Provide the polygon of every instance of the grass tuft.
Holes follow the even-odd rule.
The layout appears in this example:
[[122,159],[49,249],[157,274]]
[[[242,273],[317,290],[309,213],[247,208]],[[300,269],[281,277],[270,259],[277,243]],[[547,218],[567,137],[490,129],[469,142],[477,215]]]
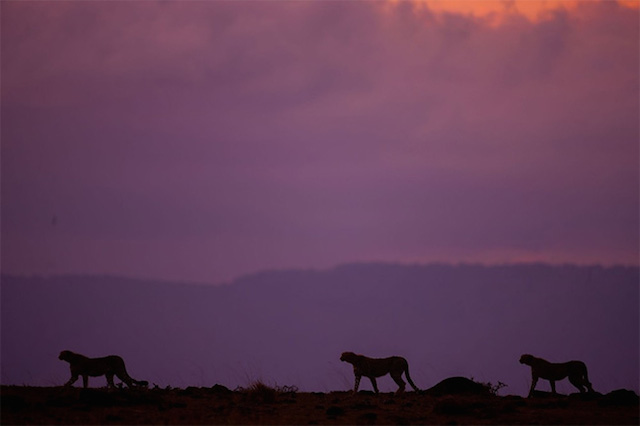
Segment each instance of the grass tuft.
[[247,388],[239,387],[234,390],[243,394],[244,394],[249,401],[256,403],[268,403],[266,404],[274,403],[279,395],[294,395],[299,389],[295,386],[276,386],[272,387],[259,380],[252,382]]
[[278,393],[277,390],[265,384],[261,381],[255,381],[246,388],[238,388],[237,390],[245,395],[248,400],[254,403],[261,403],[270,404],[275,402]]

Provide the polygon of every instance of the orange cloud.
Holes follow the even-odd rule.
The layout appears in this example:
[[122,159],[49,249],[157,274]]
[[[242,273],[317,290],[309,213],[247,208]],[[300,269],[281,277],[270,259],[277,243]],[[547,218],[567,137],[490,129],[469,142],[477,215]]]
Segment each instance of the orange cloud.
[[[431,11],[454,13],[473,16],[487,19],[498,22],[506,15],[522,15],[532,21],[537,21],[543,18],[547,13],[558,10],[571,10],[576,8],[580,2],[586,0],[536,0],[526,1],[504,0],[414,0],[415,5],[428,7]],[[618,3],[622,6],[636,9],[640,8],[640,0],[619,0]],[[393,3],[402,0],[392,0]]]

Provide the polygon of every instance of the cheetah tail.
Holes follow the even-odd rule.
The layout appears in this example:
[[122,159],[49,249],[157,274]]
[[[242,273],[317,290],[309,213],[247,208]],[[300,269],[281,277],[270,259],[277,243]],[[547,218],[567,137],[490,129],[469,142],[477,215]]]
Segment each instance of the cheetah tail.
[[409,372],[409,370],[408,363],[405,370],[405,375],[408,382],[415,391],[419,391],[419,389],[414,383],[411,378]]

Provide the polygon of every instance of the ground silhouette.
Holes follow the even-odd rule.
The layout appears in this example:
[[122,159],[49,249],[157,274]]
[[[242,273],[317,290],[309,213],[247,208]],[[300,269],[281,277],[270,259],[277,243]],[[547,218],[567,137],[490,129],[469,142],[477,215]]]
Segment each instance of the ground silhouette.
[[357,394],[347,391],[324,393],[298,393],[294,387],[273,387],[262,384],[232,391],[219,384],[211,387],[161,388],[86,389],[75,387],[44,387],[0,386],[0,424],[584,424],[639,424],[638,397],[633,391],[619,390],[605,395],[591,394],[554,395],[537,391],[531,399],[514,396],[499,396],[485,392],[462,392],[470,383],[457,378],[449,378],[426,391],[399,394],[362,391]]

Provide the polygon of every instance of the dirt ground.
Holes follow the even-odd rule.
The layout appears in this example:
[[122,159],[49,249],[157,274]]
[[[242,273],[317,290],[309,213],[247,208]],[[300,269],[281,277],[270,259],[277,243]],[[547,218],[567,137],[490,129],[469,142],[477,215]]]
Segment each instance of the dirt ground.
[[234,391],[217,385],[210,388],[162,389],[115,389],[9,386],[1,386],[0,424],[4,425],[17,424],[301,424],[578,424],[639,424],[638,396],[634,392],[621,390],[609,394],[554,396],[542,393],[526,399],[518,396],[474,395],[435,395],[424,392],[407,392],[401,395],[386,393],[376,395],[366,391],[355,395],[349,392],[304,393],[291,389],[273,389],[266,386]]

